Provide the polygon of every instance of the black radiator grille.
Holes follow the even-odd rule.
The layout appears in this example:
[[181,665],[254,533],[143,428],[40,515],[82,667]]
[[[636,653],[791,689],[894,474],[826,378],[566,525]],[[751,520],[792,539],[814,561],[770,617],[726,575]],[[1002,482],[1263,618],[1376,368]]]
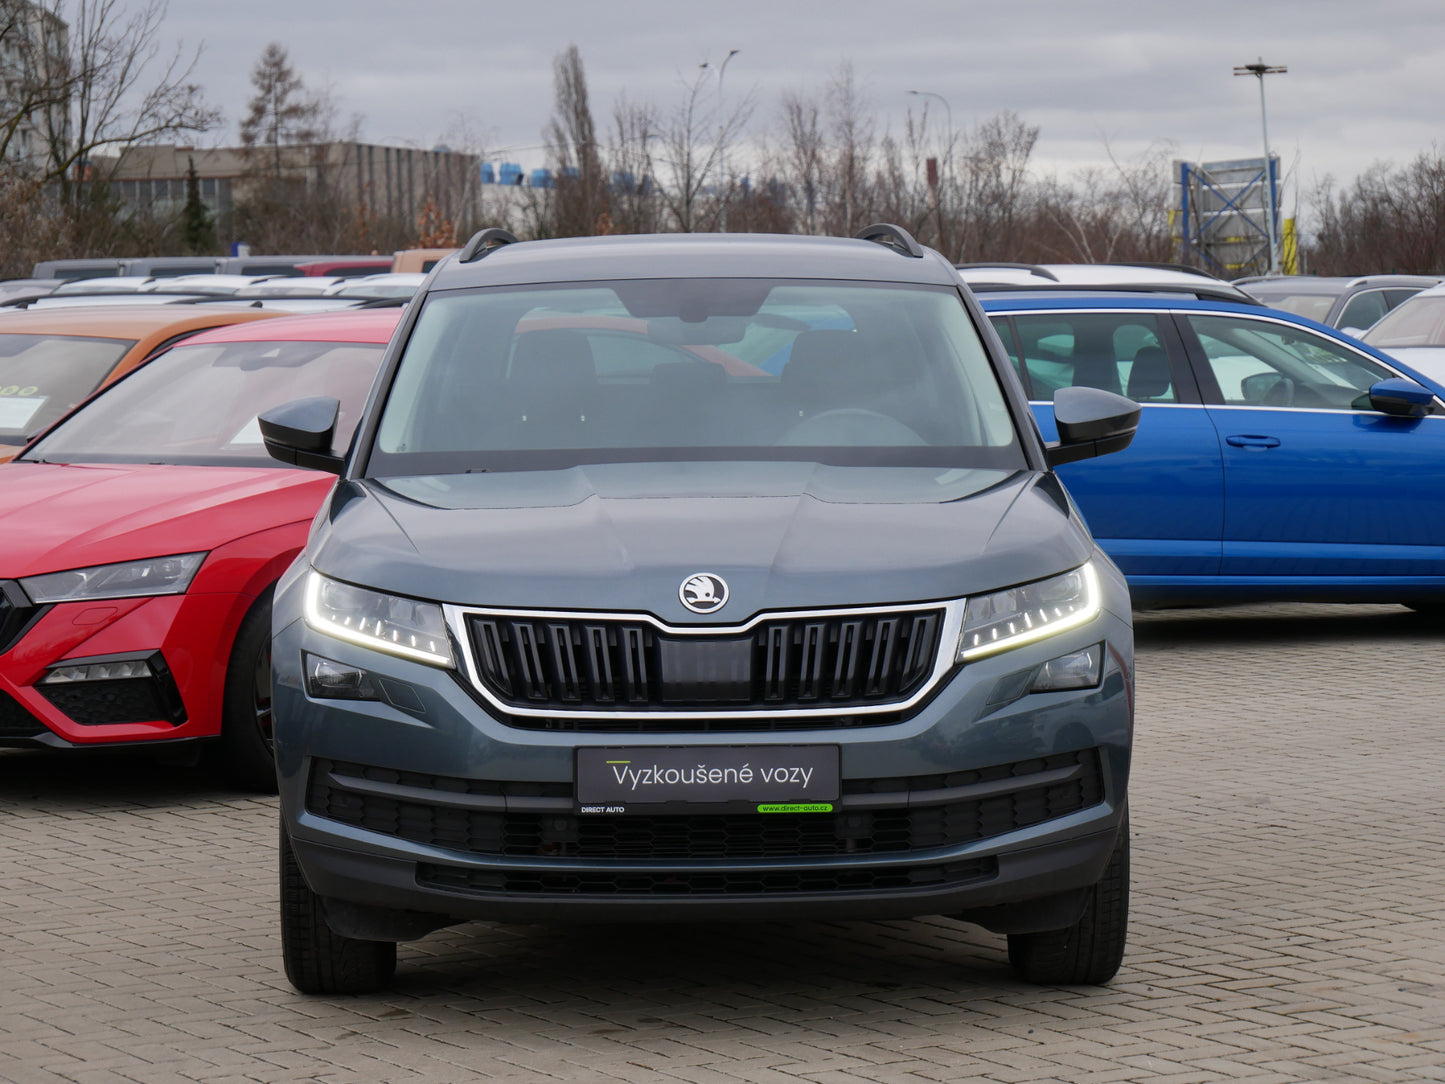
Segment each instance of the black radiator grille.
[[15,581],[0,581],[0,652],[8,651],[18,640],[34,619],[44,608],[31,603]]
[[934,668],[944,610],[934,608],[870,614],[811,615],[765,621],[744,632],[674,635],[642,621],[594,617],[534,617],[473,615],[468,620],[477,670],[486,689],[502,703],[518,708],[635,713],[661,710],[711,712],[745,709],[841,708],[895,704],[917,692]]
[[[323,760],[315,762],[307,796],[307,811],[340,822],[419,843],[482,856],[573,859],[769,859],[905,853],[959,845],[1041,823],[1094,805],[1105,797],[1098,755],[1092,748],[943,776],[844,781],[843,798],[829,814],[694,814],[578,815],[571,812],[571,784],[496,784],[385,770]],[[521,797],[551,796],[556,812],[507,810],[506,796]],[[468,808],[446,801],[446,795],[491,796],[490,808]],[[386,794],[366,790],[367,783],[380,784]]]
[[0,692],[0,739],[20,739],[36,737],[48,733],[48,728],[35,717],[8,693]]

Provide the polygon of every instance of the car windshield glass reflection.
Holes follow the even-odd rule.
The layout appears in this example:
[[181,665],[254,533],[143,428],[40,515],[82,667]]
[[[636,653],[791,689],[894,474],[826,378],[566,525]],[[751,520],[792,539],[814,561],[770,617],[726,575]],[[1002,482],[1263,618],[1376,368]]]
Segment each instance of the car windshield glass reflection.
[[23,444],[28,437],[40,432],[95,389],[134,343],[119,340],[43,335],[5,334],[0,335],[0,443]]
[[181,345],[142,367],[72,416],[33,448],[25,458],[59,462],[149,462],[277,465],[264,449],[257,420],[258,413],[298,398],[330,395],[342,403],[334,447],[346,448],[380,361],[383,345],[316,342],[246,342]]
[[1009,411],[979,337],[954,290],[872,284],[700,279],[575,284],[557,288],[511,288],[434,296],[428,300],[408,345],[382,419],[367,473],[394,476],[628,460],[739,458],[861,463],[1023,465]]

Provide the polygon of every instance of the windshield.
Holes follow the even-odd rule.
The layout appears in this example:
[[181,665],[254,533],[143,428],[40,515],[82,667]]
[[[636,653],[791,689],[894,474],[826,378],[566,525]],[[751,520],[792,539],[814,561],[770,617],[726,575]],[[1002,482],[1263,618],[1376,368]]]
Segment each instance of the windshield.
[[1361,339],[1377,348],[1436,346],[1445,346],[1445,295],[1425,296],[1417,295],[1401,304],[1378,321]]
[[56,421],[100,385],[134,343],[130,341],[48,335],[0,334],[0,443],[18,445]]
[[857,465],[951,465],[1019,468],[1025,463],[997,377],[957,292],[946,287],[747,279],[672,279],[448,292],[428,298],[400,362],[366,471],[375,477],[479,470],[563,467],[592,462],[691,459],[769,459]]
[[144,365],[71,416],[28,451],[24,458],[52,462],[134,462],[280,466],[265,451],[257,420],[258,413],[298,398],[330,395],[342,403],[333,447],[346,448],[385,349],[382,344],[318,342],[242,342],[180,345]]

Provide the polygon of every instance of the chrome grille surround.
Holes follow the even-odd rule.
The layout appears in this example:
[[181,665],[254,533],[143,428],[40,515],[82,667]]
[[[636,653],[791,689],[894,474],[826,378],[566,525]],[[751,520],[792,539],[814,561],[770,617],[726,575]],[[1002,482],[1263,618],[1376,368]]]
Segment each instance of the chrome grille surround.
[[[446,622],[460,649],[461,668],[472,690],[503,717],[615,720],[630,714],[650,720],[743,719],[779,718],[812,719],[847,716],[890,715],[893,721],[930,696],[953,669],[967,599],[941,601],[901,603],[895,605],[808,610],[764,611],[737,625],[670,625],[649,614],[636,612],[500,609],[444,604]],[[865,704],[822,704],[816,707],[731,706],[720,704],[673,709],[649,707],[607,709],[536,707],[502,699],[484,681],[477,662],[478,645],[472,631],[473,619],[504,619],[646,625],[669,637],[744,636],[763,624],[788,621],[839,620],[880,615],[915,614],[934,611],[940,619],[934,659],[925,679],[905,698]]]

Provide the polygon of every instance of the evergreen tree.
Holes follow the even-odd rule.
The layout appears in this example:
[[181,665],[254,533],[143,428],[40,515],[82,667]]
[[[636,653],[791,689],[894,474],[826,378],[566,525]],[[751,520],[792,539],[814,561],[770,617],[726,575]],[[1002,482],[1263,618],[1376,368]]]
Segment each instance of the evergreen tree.
[[182,213],[182,237],[186,252],[195,255],[204,255],[214,253],[217,243],[214,221],[201,198],[200,183],[193,158],[189,158],[186,186],[186,199]]

